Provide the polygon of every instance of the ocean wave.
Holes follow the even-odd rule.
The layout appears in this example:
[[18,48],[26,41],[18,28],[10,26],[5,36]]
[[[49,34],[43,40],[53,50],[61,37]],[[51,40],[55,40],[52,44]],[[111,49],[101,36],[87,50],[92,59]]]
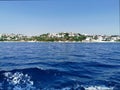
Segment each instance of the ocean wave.
[[56,80],[56,77],[59,77],[61,73],[59,71],[55,70],[44,69],[36,68],[29,68],[27,69],[17,69],[9,71],[0,71],[0,90],[41,90],[41,87],[43,90],[43,88],[48,86],[45,85],[49,85],[51,81]]
[[[50,87],[50,85],[46,86],[43,84],[41,83],[43,82],[47,82],[45,83],[50,84],[52,81],[51,80],[56,80],[60,78],[55,78],[61,75],[62,75],[63,72],[62,72],[55,70],[47,70],[36,68],[30,68],[28,69],[19,69],[8,71],[0,71],[0,90],[120,90],[118,89],[113,88],[115,87],[110,87],[99,85],[101,86],[89,85],[82,85],[74,83],[75,85],[62,86],[59,86],[59,88],[51,85]],[[57,84],[59,84],[58,82]]]
[[81,86],[83,87],[75,87],[73,88],[67,87],[60,90],[114,90],[113,87],[109,87],[101,86],[91,86],[87,87]]
[[[110,86],[106,86],[101,84],[102,85],[97,85],[97,83],[93,85],[89,85],[88,83],[85,84],[73,82],[66,79],[64,79],[67,74],[67,73],[61,71],[48,69],[33,68],[29,68],[27,69],[19,69],[8,71],[0,71],[0,90],[119,90],[119,87]],[[59,80],[63,82],[58,82],[56,81],[60,81]],[[58,87],[56,86],[59,85]],[[65,84],[66,83],[68,84]]]
[[90,87],[85,87],[85,90],[113,90],[115,88],[111,87],[101,86],[88,86]]
[[4,80],[1,85],[1,89],[6,90],[31,90],[35,89],[34,84],[34,83],[31,79],[31,78],[28,74],[24,74],[20,72],[14,72],[16,73],[9,72],[5,72],[4,74],[3,72],[4,78]]

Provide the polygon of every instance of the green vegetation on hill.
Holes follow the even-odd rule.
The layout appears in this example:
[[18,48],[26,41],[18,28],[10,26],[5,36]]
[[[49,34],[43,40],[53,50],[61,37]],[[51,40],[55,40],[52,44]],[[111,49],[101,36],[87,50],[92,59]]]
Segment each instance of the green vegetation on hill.
[[117,39],[119,40],[115,40],[118,42],[120,42],[120,39]]
[[110,42],[120,42],[120,36],[118,35],[110,35],[112,36],[108,35],[83,35],[79,33],[75,33],[69,32],[71,33],[63,32],[61,33],[52,33],[42,34],[38,36],[27,36],[20,34],[0,34],[0,41],[36,41],[51,42],[61,41],[66,42],[68,41],[73,42],[71,41],[82,42],[80,41],[85,42],[107,42],[105,41]]
[[[39,36],[34,36],[33,35],[32,40],[41,41],[81,41],[87,38],[85,36],[80,34],[77,36],[70,36],[69,33],[61,33],[63,34],[59,33],[58,35],[60,36],[52,36],[51,34],[51,36],[48,34],[43,34]],[[63,36],[62,37],[62,35],[63,35]]]
[[57,41],[81,41],[86,39],[86,36],[82,35],[78,33],[58,33],[52,34],[48,33],[46,34],[42,34],[38,36],[33,36],[29,37],[19,34],[18,35],[12,34],[11,35],[5,34],[0,37],[0,41],[47,41],[45,42],[50,41],[52,42]]

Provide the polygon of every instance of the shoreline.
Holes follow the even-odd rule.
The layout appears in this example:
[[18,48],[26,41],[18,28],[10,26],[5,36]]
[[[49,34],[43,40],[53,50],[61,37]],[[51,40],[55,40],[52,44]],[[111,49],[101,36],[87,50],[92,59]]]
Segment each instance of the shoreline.
[[29,43],[120,43],[119,41],[92,41],[88,42],[82,41],[52,41],[54,42],[50,41],[0,41],[0,43],[3,42],[8,43],[6,42],[11,42],[11,43],[13,42],[18,43],[16,42],[24,43],[22,42]]

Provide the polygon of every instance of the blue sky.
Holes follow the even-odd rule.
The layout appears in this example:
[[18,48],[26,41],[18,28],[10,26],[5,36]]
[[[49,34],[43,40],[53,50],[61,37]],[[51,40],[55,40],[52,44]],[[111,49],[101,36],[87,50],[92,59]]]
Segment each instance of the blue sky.
[[9,1],[0,1],[0,33],[19,33],[27,35],[38,35],[43,33],[54,32],[74,32],[90,34],[108,34],[106,35],[113,34],[118,34],[119,30],[119,0],[38,0],[34,1],[30,0],[22,1],[11,1],[7,0]]

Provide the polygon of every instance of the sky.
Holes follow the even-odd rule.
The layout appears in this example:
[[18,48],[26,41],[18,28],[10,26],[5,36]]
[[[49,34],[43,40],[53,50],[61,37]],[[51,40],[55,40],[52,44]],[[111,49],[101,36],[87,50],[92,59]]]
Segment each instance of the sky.
[[45,33],[49,33],[68,32],[72,32],[84,34],[99,34],[114,35],[119,34],[119,0],[35,0],[37,1],[31,0],[25,0],[27,1],[19,0],[8,0],[4,1],[0,0],[0,33],[13,33],[17,34],[18,33],[28,35],[37,35]]

